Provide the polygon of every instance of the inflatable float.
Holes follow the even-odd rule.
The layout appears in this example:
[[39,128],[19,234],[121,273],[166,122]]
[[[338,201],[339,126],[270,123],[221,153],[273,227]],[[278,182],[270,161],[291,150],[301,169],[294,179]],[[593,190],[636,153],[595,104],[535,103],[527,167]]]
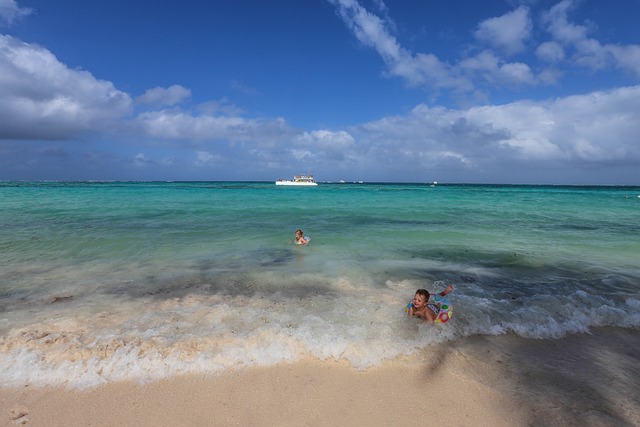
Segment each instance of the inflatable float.
[[299,241],[295,241],[295,244],[300,245],[305,245],[309,243],[311,239],[309,236],[305,236]]
[[[436,318],[434,322],[443,324],[449,321],[453,314],[453,308],[447,298],[438,294],[433,297],[433,303],[429,302],[428,304],[433,310],[433,304],[438,309],[433,311],[436,313]],[[406,307],[406,312],[408,313],[410,308],[413,306],[413,302],[409,302],[409,303]]]

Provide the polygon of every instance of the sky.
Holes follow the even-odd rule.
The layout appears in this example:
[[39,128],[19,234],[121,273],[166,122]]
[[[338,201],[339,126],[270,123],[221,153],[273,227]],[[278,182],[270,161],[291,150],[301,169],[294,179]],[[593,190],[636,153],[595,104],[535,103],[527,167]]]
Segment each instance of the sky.
[[409,182],[604,185],[640,185],[640,0],[482,0],[298,0],[170,1],[0,0],[0,180],[191,180],[268,181],[310,173],[319,181]]

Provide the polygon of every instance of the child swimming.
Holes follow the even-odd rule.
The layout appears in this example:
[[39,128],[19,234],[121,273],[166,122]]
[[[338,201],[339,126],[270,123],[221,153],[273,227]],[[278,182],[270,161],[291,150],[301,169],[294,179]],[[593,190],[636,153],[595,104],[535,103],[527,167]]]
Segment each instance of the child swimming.
[[[434,324],[441,309],[440,304],[432,300],[428,291],[424,289],[418,289],[416,292],[412,301],[407,308],[408,314],[410,316],[415,316],[428,321],[432,325]],[[453,291],[454,287],[450,284],[446,289],[439,294],[442,297]]]
[[310,239],[308,236],[304,236],[303,232],[301,229],[297,229],[295,233],[295,242],[293,243],[300,245],[305,245],[309,243]]

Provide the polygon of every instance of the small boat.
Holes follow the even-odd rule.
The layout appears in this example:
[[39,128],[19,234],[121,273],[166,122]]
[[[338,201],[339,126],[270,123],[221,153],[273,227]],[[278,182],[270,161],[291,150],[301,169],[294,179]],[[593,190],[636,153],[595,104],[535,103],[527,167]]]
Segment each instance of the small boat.
[[275,183],[276,185],[291,186],[315,186],[319,185],[315,181],[313,175],[294,175],[293,180],[278,179]]

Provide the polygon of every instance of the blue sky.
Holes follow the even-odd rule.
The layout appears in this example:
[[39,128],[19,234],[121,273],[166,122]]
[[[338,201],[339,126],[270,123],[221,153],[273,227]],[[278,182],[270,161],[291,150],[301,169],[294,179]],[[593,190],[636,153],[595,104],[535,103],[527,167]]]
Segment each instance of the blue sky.
[[157,1],[0,0],[0,180],[273,180],[311,172],[321,181],[350,180],[374,181],[563,184],[640,184],[640,0],[538,0],[442,1],[322,0]]

